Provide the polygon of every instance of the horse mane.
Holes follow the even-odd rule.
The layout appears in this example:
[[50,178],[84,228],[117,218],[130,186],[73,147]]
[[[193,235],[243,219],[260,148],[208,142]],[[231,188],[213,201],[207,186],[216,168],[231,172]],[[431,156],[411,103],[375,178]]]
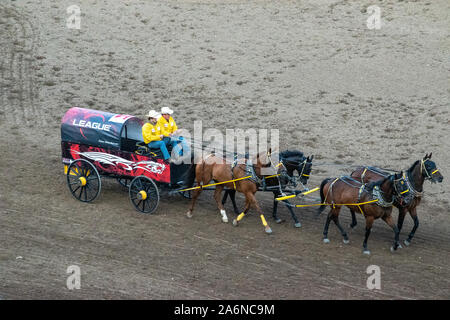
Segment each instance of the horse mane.
[[381,186],[386,180],[390,179],[393,175],[390,175],[384,178],[384,179],[367,184],[366,189],[368,192],[372,192],[372,191],[375,186],[377,186],[381,188]]
[[420,161],[421,160],[418,160],[414,162],[412,166],[408,169],[408,172],[412,172],[414,168],[418,165],[419,165]]
[[304,158],[304,153],[300,151],[296,150],[287,150],[280,153],[280,158],[294,158],[292,157],[300,158]]

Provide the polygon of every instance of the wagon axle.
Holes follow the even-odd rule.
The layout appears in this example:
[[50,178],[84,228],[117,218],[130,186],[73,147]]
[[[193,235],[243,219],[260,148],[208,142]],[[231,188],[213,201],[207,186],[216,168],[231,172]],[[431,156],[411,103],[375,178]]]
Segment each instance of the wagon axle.
[[140,200],[146,200],[147,198],[147,193],[143,190],[141,190],[137,195],[137,199]]

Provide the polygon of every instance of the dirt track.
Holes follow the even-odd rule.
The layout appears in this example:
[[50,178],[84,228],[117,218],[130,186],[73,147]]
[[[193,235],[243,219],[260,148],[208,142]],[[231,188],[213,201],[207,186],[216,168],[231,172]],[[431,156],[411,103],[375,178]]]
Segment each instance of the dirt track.
[[[449,143],[449,62],[448,1],[380,1],[384,24],[380,30],[369,30],[365,27],[367,0],[350,4],[344,1],[217,2],[211,1],[156,2],[138,1],[122,4],[99,1],[81,1],[82,29],[69,31],[65,25],[67,2],[40,1],[36,2],[18,0],[0,2],[0,168],[0,299],[128,298],[292,299],[450,299],[450,292]],[[192,219],[186,219],[187,201],[179,196],[163,196],[157,214],[145,217],[132,209],[127,193],[114,181],[105,180],[101,196],[92,204],[79,203],[68,192],[61,166],[59,126],[61,117],[69,107],[76,106],[140,115],[166,104],[176,110],[178,124],[189,129],[198,118],[207,126],[224,130],[231,127],[279,128],[282,148],[296,148],[317,156],[310,186],[316,186],[323,178],[349,172],[349,165],[365,164],[393,168],[406,168],[429,151],[445,177],[442,184],[425,184],[425,198],[418,210],[421,223],[411,246],[392,254],[389,250],[394,233],[381,221],[376,221],[369,242],[371,257],[361,255],[364,230],[362,216],[345,246],[334,224],[330,228],[330,245],[321,242],[325,214],[316,219],[315,209],[297,210],[303,226],[295,230],[285,208],[278,209],[287,222],[277,225],[269,218],[274,234],[267,237],[256,214],[249,215],[238,228],[222,223],[211,194],[204,192]],[[66,289],[66,268],[72,264],[82,267],[81,290]],[[372,292],[366,288],[367,266],[380,265],[382,290]],[[270,216],[272,195],[258,194],[264,210]],[[413,224],[407,216],[401,238],[405,239]],[[351,216],[343,212],[341,219],[347,230]]]

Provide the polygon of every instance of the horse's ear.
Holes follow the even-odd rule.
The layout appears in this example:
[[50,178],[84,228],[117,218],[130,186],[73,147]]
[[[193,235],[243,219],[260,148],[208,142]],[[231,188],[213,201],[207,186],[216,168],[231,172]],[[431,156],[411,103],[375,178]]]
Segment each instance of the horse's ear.
[[310,160],[309,156],[307,156],[306,161],[309,162]]
[[424,160],[426,160],[428,158],[428,154],[426,154],[423,159]]
[[432,152],[431,152],[428,157],[428,159],[431,159],[432,155]]
[[312,155],[310,159],[312,161],[314,157],[314,155]]

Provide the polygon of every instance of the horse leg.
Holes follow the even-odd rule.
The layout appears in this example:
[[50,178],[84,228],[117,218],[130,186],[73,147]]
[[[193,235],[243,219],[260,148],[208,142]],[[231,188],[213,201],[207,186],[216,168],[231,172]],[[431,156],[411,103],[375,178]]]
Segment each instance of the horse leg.
[[229,190],[230,199],[231,199],[233,207],[235,214],[239,214],[239,210],[237,206],[235,197],[236,195],[236,190]]
[[192,213],[197,199],[202,191],[202,188],[196,188],[198,189],[194,189],[190,206],[186,214],[188,218],[192,218]]
[[227,224],[228,220],[225,209],[221,201],[221,194],[224,188],[225,187],[221,185],[217,185],[215,190],[214,193],[214,198],[216,201],[218,207],[222,216],[222,221]]
[[370,250],[368,250],[367,244],[368,240],[374,220],[373,216],[370,216],[366,217],[366,227],[365,236],[363,244],[363,254],[371,255],[370,254]]
[[394,222],[391,215],[385,215],[381,218],[393,229],[394,233],[394,243],[392,247],[391,248],[391,252],[393,252],[398,249],[396,248],[401,248],[401,246],[399,242],[399,231],[397,226]]
[[253,193],[248,192],[246,195],[248,197],[250,205],[253,205],[259,214],[266,233],[271,234],[272,232],[272,230],[268,224],[261,209],[258,204],[256,199]]
[[234,225],[232,226],[237,226],[239,221],[243,218],[250,208],[250,205],[248,200],[246,197],[244,211],[237,216],[238,217],[234,219],[232,223]]
[[350,228],[354,229],[353,228],[357,225],[357,222],[355,212],[354,210],[350,209],[351,214],[352,218],[352,223],[351,221]]
[[410,215],[414,221],[414,226],[408,237],[408,239],[404,241],[405,245],[409,246],[419,225],[419,221],[417,216],[416,207],[409,209]]
[[223,205],[225,204],[229,194],[230,190],[228,189],[226,189],[224,195],[222,199],[222,205]]
[[335,210],[336,209],[331,209],[328,214],[326,222],[324,227],[323,236],[323,241],[324,243],[328,243],[331,241],[328,238],[328,231],[329,227],[333,214],[333,210]]
[[274,198],[273,205],[273,213],[272,211],[273,218],[275,221],[275,222],[279,224],[280,223],[284,222],[284,220],[279,218],[277,215],[278,205],[278,201],[275,199],[281,195],[279,192],[273,191]]
[[399,214],[397,224],[397,226],[399,230],[400,233],[403,225],[404,219],[408,209],[405,207],[401,207],[397,210],[399,210]]
[[333,217],[332,218],[335,224],[338,228],[342,235],[344,239],[343,240],[344,244],[348,244],[349,242],[348,236],[344,229],[342,227],[339,222],[338,215],[333,215]]
[[283,200],[283,201],[285,204],[290,213],[292,218],[294,221],[294,225],[296,228],[300,228],[301,226],[301,224],[298,219],[294,211],[291,206],[290,202],[287,200]]
[[273,219],[274,219],[276,223],[281,223],[284,221],[278,217],[277,214],[278,205],[278,201],[274,199],[279,195],[277,195],[274,193],[273,209],[272,216],[273,214]]

